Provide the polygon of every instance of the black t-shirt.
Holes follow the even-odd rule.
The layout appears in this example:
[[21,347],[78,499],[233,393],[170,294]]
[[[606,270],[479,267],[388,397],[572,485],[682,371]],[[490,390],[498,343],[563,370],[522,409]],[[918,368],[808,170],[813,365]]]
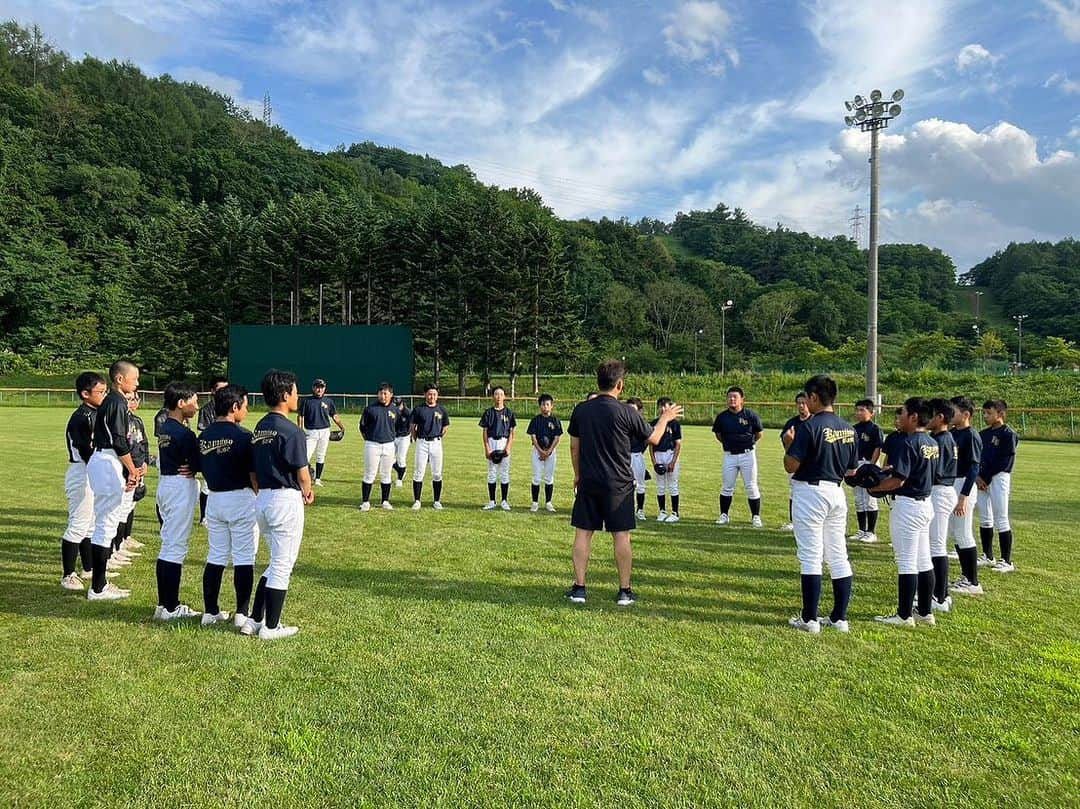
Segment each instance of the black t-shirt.
[[729,409],[721,412],[716,416],[711,430],[719,436],[724,450],[730,452],[744,452],[755,447],[755,435],[763,431],[763,427],[759,416],[753,411],[747,408],[743,408],[737,414]]
[[856,437],[857,457],[858,461],[871,461],[876,450],[883,447],[885,440],[884,434],[880,426],[872,421],[854,423],[853,428]]
[[964,496],[969,496],[978,476],[982,453],[982,439],[980,434],[970,427],[965,428],[954,428],[952,431],[958,454],[957,477],[963,476],[964,480],[961,492]]
[[979,433],[982,440],[982,452],[979,476],[988,484],[997,473],[1011,473],[1014,465],[1015,455],[1019,440],[1017,433],[1006,424],[996,428],[986,428]]
[[397,434],[397,423],[399,416],[397,408],[392,405],[383,405],[379,403],[374,403],[366,407],[362,413],[359,425],[360,432],[366,441],[371,441],[375,443],[393,443]]
[[779,436],[782,444],[783,442],[783,438],[787,431],[793,427],[797,429],[799,425],[810,419],[803,419],[798,415],[791,417],[789,418],[780,431]]
[[177,420],[171,418],[162,426],[159,438],[159,456],[158,467],[162,476],[177,475],[180,466],[187,465],[193,473],[198,472],[200,459],[198,441],[194,432]]
[[409,436],[411,432],[411,425],[412,411],[408,408],[404,406],[398,408],[398,417],[395,424],[396,437],[400,438]]
[[902,447],[907,440],[907,434],[901,431],[894,431],[884,438],[882,445],[882,453],[886,458],[890,466],[893,462],[894,456],[900,452]]
[[201,457],[201,472],[211,492],[221,492],[241,490],[251,487],[250,472],[254,471],[254,463],[251,433],[240,425],[226,421],[215,421],[199,435],[199,449]]
[[903,496],[924,498],[930,494],[939,463],[940,451],[937,443],[928,433],[920,431],[909,435],[905,434],[905,439],[898,447],[894,458],[890,456],[894,476],[906,480],[901,487],[893,493],[897,496]]
[[142,419],[135,412],[129,415],[130,427],[128,435],[131,452],[132,463],[137,468],[141,467],[149,462],[149,442],[145,430],[145,426]]
[[336,415],[336,409],[332,401],[323,396],[312,396],[304,398],[300,406],[300,415],[303,420],[304,428],[308,430],[325,429],[330,427],[332,417]]
[[118,456],[128,455],[131,451],[128,435],[130,428],[130,412],[127,399],[115,390],[110,390],[99,409],[94,424],[94,449],[99,450],[114,450]]
[[216,417],[213,396],[210,392],[208,402],[199,410],[196,423],[197,428],[200,432],[206,429],[215,421]]
[[569,435],[580,440],[579,466],[580,480],[579,488],[588,493],[626,494],[635,486],[630,461],[631,441],[645,442],[653,431],[637,409],[608,395],[601,395],[591,400],[580,403],[573,410],[568,426]]
[[795,438],[785,453],[801,463],[793,476],[795,480],[807,482],[832,481],[840,484],[848,471],[856,466],[855,432],[850,425],[832,412],[821,411],[795,426]]
[[156,437],[160,436],[160,432],[161,428],[168,419],[168,409],[162,408],[154,415],[154,436]]
[[70,416],[66,429],[66,438],[69,463],[88,462],[93,452],[93,433],[97,410],[84,402]]
[[538,414],[531,419],[527,429],[527,434],[535,436],[540,448],[545,450],[551,447],[555,437],[563,434],[563,429],[560,420],[555,415],[545,416]]
[[411,422],[417,426],[417,435],[418,439],[430,440],[441,438],[444,431],[450,424],[450,418],[443,405],[428,406],[424,404],[412,410]]
[[516,428],[516,416],[510,408],[505,407],[500,411],[494,407],[490,407],[483,414],[479,422],[479,426],[487,429],[488,438],[495,439],[509,438],[510,432]]
[[304,433],[298,426],[280,413],[272,412],[263,417],[257,424],[252,437],[252,451],[258,486],[262,489],[301,489],[297,475],[298,470],[309,465]]
[[958,453],[956,444],[953,436],[947,429],[930,435],[937,442],[940,452],[939,461],[934,479],[934,485],[945,485],[952,486],[958,473]]
[[631,453],[643,453],[646,451],[648,444],[645,438],[631,437],[630,444],[630,449]]
[[[660,441],[655,447],[655,452],[675,451],[676,443],[682,439],[681,425],[676,419],[669,422]],[[655,427],[659,420],[658,418],[650,421],[649,424],[650,428]],[[650,429],[646,436],[651,434],[652,430]]]

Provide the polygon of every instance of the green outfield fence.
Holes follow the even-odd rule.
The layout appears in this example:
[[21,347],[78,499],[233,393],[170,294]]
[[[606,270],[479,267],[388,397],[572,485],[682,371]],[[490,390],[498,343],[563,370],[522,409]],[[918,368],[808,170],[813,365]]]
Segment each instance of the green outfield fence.
[[[1022,437],[1037,440],[1064,441],[1080,441],[1080,408],[1034,408],[1014,407],[1009,410],[1009,422]],[[0,406],[75,407],[78,403],[78,396],[70,389],[16,388],[0,388]],[[452,417],[478,418],[491,403],[490,397],[463,397],[440,395],[439,400]],[[794,412],[792,402],[756,402],[747,400],[747,406],[757,411],[766,427],[779,429]],[[681,402],[685,411],[683,424],[711,425],[715,415],[726,408],[726,402],[718,401]],[[376,394],[325,394],[343,414],[358,415],[368,404],[377,400]],[[507,399],[507,403],[525,423],[537,412],[536,399],[531,395]],[[142,401],[140,414],[146,421],[162,406],[162,391],[141,390]],[[891,409],[900,403],[885,403],[877,420],[888,431],[892,425]],[[567,420],[575,402],[556,401],[556,414]],[[842,418],[853,418],[853,403],[839,403],[835,409]],[[261,393],[252,393],[249,398],[252,409],[258,410],[263,408]],[[402,396],[410,407],[424,402],[421,394]],[[651,416],[651,409],[647,408],[646,417]]]

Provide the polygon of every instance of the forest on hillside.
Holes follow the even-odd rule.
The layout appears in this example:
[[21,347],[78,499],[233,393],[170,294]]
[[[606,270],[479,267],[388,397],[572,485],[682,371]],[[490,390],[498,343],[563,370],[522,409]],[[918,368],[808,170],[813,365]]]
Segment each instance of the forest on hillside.
[[[866,253],[845,236],[826,238],[755,224],[737,207],[679,213],[673,221],[560,220],[534,190],[485,186],[468,168],[370,143],[352,144],[324,154],[305,149],[284,130],[253,119],[230,99],[199,85],[146,75],[132,64],[72,58],[50,46],[40,30],[0,25],[0,371],[96,364],[123,354],[159,375],[201,379],[224,368],[229,323],[402,323],[413,328],[419,375],[445,380],[587,370],[603,355],[623,356],[642,371],[713,370],[720,366],[722,349],[728,366],[859,367],[865,353]],[[895,244],[881,249],[881,329],[897,366],[947,367],[1008,356],[1016,337],[982,327],[957,307],[956,269],[946,254],[925,245]],[[961,280],[978,284],[1003,303],[1023,301],[1030,306],[1025,361],[1063,367],[1074,360],[1080,320],[1063,302],[1080,287],[1080,249],[1069,239],[1057,245],[1015,245],[980,264]]]

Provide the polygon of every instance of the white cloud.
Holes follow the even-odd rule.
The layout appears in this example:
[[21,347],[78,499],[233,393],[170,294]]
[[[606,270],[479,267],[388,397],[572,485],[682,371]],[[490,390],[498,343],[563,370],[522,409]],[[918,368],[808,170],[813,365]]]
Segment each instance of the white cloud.
[[728,41],[731,26],[731,17],[721,4],[712,0],[692,0],[681,4],[679,8],[669,16],[670,23],[662,30],[669,52],[688,62],[704,62],[707,70],[714,73],[723,73],[725,66],[720,56],[726,56],[733,66],[739,66],[739,53]]
[[955,58],[956,69],[960,72],[965,72],[992,67],[1000,57],[994,55],[978,42],[963,47]]
[[609,20],[606,14],[583,3],[570,2],[567,0],[548,0],[551,7],[562,12],[570,13],[584,21],[599,28],[608,28]]
[[236,78],[222,75],[196,66],[182,66],[169,70],[170,75],[179,82],[190,82],[205,86],[225,96],[229,97],[238,108],[247,110],[253,118],[260,119],[262,115],[262,100],[245,98],[242,81]]
[[1053,13],[1058,24],[1066,38],[1072,42],[1080,42],[1080,0],[1043,0],[1043,4]]
[[1061,91],[1068,95],[1080,94],[1080,80],[1071,79],[1065,72],[1057,72],[1050,76],[1044,84],[1045,88],[1056,87],[1060,87]]
[[642,75],[646,82],[655,86],[662,86],[668,83],[670,75],[655,67],[649,67],[642,70]]

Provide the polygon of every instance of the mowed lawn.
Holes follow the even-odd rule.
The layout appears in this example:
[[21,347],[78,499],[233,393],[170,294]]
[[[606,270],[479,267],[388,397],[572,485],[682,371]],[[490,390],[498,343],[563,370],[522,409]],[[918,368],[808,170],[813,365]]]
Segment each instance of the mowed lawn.
[[[849,548],[856,573],[850,636],[796,634],[785,623],[800,602],[793,538],[776,530],[786,516],[787,489],[776,432],[767,433],[760,452],[766,529],[753,531],[740,487],[730,528],[715,527],[720,461],[718,446],[706,428],[686,428],[681,525],[643,524],[635,534],[637,607],[617,609],[610,540],[596,538],[587,606],[571,607],[561,596],[571,579],[569,445],[561,451],[556,515],[528,513],[529,456],[523,434],[514,453],[512,513],[482,513],[485,471],[475,419],[455,419],[447,443],[446,511],[423,510],[411,513],[409,488],[394,491],[395,512],[358,513],[361,449],[352,415],[345,442],[332,445],[324,488],[317,490],[284,615],[302,628],[298,637],[271,644],[240,636],[234,630],[153,624],[156,525],[152,498],[138,508],[135,536],[149,545],[118,581],[134,593],[126,602],[96,604],[59,590],[59,541],[66,517],[62,486],[66,410],[2,408],[0,412],[2,515],[0,522],[0,806],[614,806],[1076,806],[1080,787],[1080,596],[1077,549],[1080,445],[1022,443],[1014,481],[1015,575],[985,573],[986,597],[964,600],[933,629],[904,630],[875,627],[873,614],[894,610],[895,572],[889,543]],[[182,589],[184,600],[200,609],[206,532],[196,527]],[[226,574],[222,605],[231,610],[231,576]]]

